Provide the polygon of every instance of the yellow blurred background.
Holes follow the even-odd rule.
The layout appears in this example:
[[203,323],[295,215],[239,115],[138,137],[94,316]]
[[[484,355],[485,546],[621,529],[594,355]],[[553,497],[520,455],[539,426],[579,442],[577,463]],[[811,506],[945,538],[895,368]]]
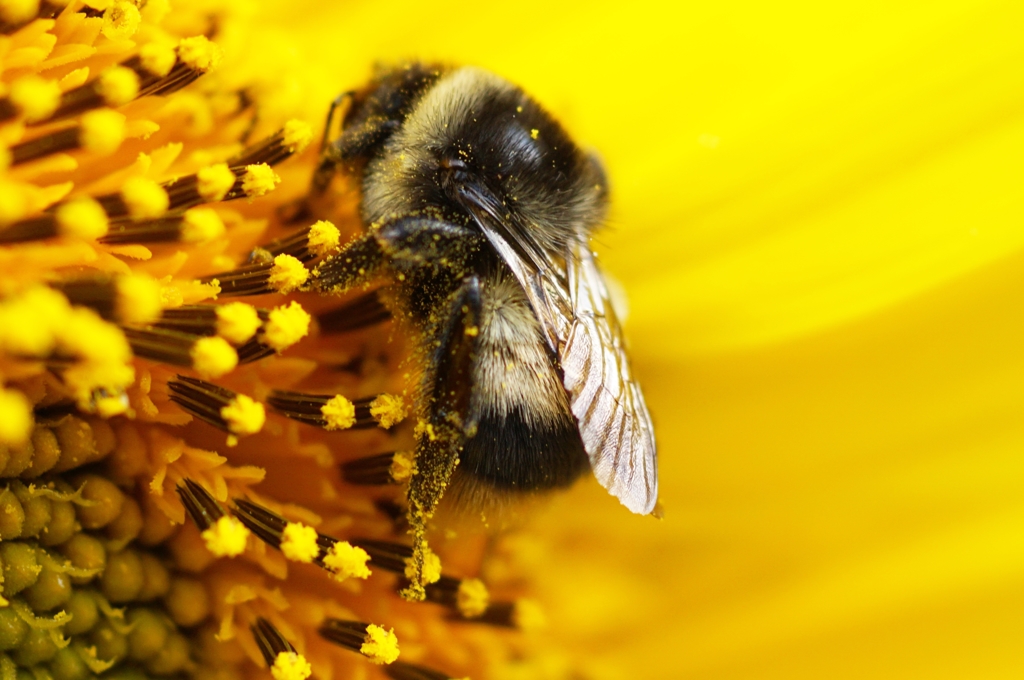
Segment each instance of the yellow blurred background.
[[[665,521],[633,517],[593,483],[581,484],[532,519],[545,543],[535,576],[552,625],[550,635],[593,678],[1024,678],[1024,61],[1024,2],[573,2],[569,3],[341,2],[270,0],[252,7],[252,31],[292,48],[268,79],[293,80],[311,120],[320,120],[332,96],[365,82],[372,62],[416,58],[482,65],[522,85],[557,114],[583,143],[600,151],[611,177],[615,210],[598,246],[606,269],[625,285],[633,307],[626,330],[658,429]],[[228,35],[219,37],[233,59],[260,48],[260,38],[233,47]]]

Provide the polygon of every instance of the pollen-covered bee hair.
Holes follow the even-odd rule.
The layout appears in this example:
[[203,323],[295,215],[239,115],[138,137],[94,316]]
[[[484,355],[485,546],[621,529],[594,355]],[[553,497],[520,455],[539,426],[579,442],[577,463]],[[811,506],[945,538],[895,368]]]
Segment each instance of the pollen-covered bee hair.
[[[602,485],[634,513],[652,513],[657,500],[656,452],[652,426],[640,389],[631,376],[620,328],[588,241],[607,213],[606,179],[598,162],[576,145],[558,123],[519,88],[477,67],[447,68],[416,64],[382,72],[364,89],[341,96],[332,109],[311,194],[323,193],[338,170],[361,181],[361,215],[367,229],[313,271],[312,288],[338,293],[367,282],[385,280],[393,314],[413,328],[425,366],[418,400],[417,469],[408,491],[411,524],[421,562],[424,526],[447,488],[451,494],[530,492],[568,485],[589,467]],[[331,117],[347,103],[339,134],[331,138]]]

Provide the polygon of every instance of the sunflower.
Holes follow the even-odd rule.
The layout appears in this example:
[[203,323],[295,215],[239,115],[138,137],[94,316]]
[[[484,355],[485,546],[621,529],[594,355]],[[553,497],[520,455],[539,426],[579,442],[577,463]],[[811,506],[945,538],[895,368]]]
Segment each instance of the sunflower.
[[[1022,9],[1012,2],[868,4],[845,8],[808,3],[473,5],[461,3],[173,2],[6,0],[0,3],[0,140],[6,149],[0,184],[0,555],[0,677],[196,677],[355,678],[575,678],[1012,677],[1024,670],[1018,639],[1022,534],[1019,316],[1021,220]],[[493,536],[452,530],[436,544],[440,566],[426,604],[399,598],[407,562],[399,482],[414,470],[402,421],[408,387],[401,344],[364,294],[330,300],[298,292],[310,262],[358,230],[354,191],[338,188],[328,221],[285,228],[280,217],[306,189],[329,101],[366,80],[372,62],[412,58],[484,65],[525,86],[603,157],[612,179],[613,215],[598,243],[604,265],[629,292],[631,353],[659,429],[665,521],[633,517],[591,482],[526,513],[525,527]]]

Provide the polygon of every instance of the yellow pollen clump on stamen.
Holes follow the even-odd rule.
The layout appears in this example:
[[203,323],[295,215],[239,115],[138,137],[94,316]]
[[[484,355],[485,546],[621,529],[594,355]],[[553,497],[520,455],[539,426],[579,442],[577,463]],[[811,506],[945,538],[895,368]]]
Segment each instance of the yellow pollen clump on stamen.
[[416,472],[416,466],[414,452],[404,452],[400,451],[395,453],[389,468],[389,474],[392,479],[397,482],[403,482],[411,478]]
[[310,676],[312,672],[311,666],[305,657],[295,652],[290,652],[286,651],[278,653],[270,670],[272,675],[275,680],[304,680]]
[[392,630],[388,631],[381,627],[371,623],[367,628],[365,641],[359,651],[373,663],[380,665],[393,663],[399,656],[399,650],[397,637]]
[[273,289],[281,293],[289,293],[303,285],[309,279],[309,272],[299,259],[287,254],[279,254],[274,259],[274,264],[270,271],[268,282]]
[[56,340],[56,330],[70,314],[71,309],[66,297],[46,286],[34,286],[23,291],[17,296],[0,302],[0,347],[9,354],[42,357],[53,351]]
[[103,72],[98,78],[98,90],[107,105],[114,107],[119,106],[133,100],[138,95],[139,87],[139,77],[133,70],[122,66],[115,66]]
[[478,579],[470,578],[461,581],[457,592],[456,601],[457,608],[462,615],[468,618],[478,617],[486,611],[490,598],[488,590],[483,582]]
[[226,163],[220,163],[202,169],[197,172],[197,191],[205,200],[213,202],[220,201],[232,187],[236,181],[236,177]]
[[153,278],[143,275],[127,275],[117,280],[118,299],[117,306],[117,315],[119,319],[127,323],[137,323],[142,324],[154,322],[160,315],[162,310],[161,299],[161,287]]
[[356,421],[354,404],[348,399],[342,395],[336,395],[323,405],[320,410],[326,422],[325,429],[330,430],[343,430],[352,427]]
[[270,313],[261,338],[265,343],[276,350],[281,351],[293,345],[308,334],[311,321],[311,316],[301,306],[298,302],[293,301],[286,305],[275,308]]
[[217,334],[232,343],[238,345],[242,344],[254,336],[262,323],[254,306],[241,302],[233,302],[216,307],[216,314],[217,318],[216,327]]
[[[434,583],[440,580],[441,576],[441,561],[439,556],[428,547],[424,547],[423,552],[423,568],[421,578],[424,585]],[[411,581],[416,581],[417,571],[412,558],[407,558],[404,572],[405,576]]]
[[124,138],[125,116],[115,111],[108,109],[99,109],[83,114],[81,118],[79,141],[84,149],[102,155],[112,154],[120,145]]
[[10,85],[9,98],[22,113],[28,123],[46,119],[55,112],[59,105],[61,96],[61,91],[57,81],[40,77],[35,75],[30,75],[18,79]]
[[108,218],[105,212],[98,202],[90,198],[84,197],[74,199],[61,205],[57,210],[55,214],[60,234],[90,240],[104,236],[108,231]]
[[149,219],[162,216],[168,209],[170,202],[169,197],[165,189],[153,180],[141,177],[134,177],[125,181],[120,193],[128,209],[130,216],[136,220]]
[[308,247],[315,254],[319,256],[324,256],[332,252],[338,248],[340,244],[340,232],[334,224],[326,220],[320,220],[310,227],[308,237]]
[[286,525],[283,531],[280,548],[285,557],[289,560],[306,563],[312,562],[319,553],[318,538],[316,530],[300,523],[294,522]]
[[199,71],[207,71],[217,67],[223,56],[221,48],[201,35],[181,39],[177,47],[178,56],[183,63]]
[[137,31],[141,22],[141,15],[138,8],[134,3],[127,0],[117,0],[104,11],[101,31],[104,36],[112,40],[124,40],[134,35]]
[[227,515],[221,517],[208,528],[200,533],[208,550],[217,557],[234,557],[243,553],[250,533],[249,529],[239,520],[235,517]]
[[402,398],[399,396],[384,393],[378,396],[370,403],[370,413],[384,429],[389,429],[400,421],[406,416],[406,412]]
[[242,189],[248,197],[253,198],[262,196],[273,190],[280,183],[281,179],[273,169],[267,163],[259,163],[246,166],[246,170],[242,178]]
[[33,416],[31,403],[20,391],[0,389],[0,445],[20,445],[26,441],[31,433],[33,425]]
[[238,435],[247,435],[254,434],[260,431],[265,423],[266,415],[264,406],[247,395],[238,394],[226,405],[220,409],[220,414],[227,424],[230,431]]
[[324,558],[324,563],[332,572],[334,578],[340,581],[350,578],[366,579],[372,573],[367,564],[370,558],[366,551],[345,541],[339,541],[333,545]]
[[313,131],[309,124],[300,120],[290,120],[284,125],[282,145],[292,153],[300,153],[306,149],[312,141],[313,137]]
[[218,213],[214,209],[203,207],[191,208],[185,212],[181,233],[181,238],[185,243],[202,244],[224,235],[227,231]]
[[177,57],[173,49],[166,45],[154,42],[142,46],[139,51],[140,62],[143,68],[149,73],[159,77],[163,77],[167,75],[173,67]]
[[219,377],[233,370],[238,365],[238,355],[234,348],[230,346],[226,340],[220,337],[215,336],[202,338],[196,341],[191,350],[192,366],[201,376],[214,378]]

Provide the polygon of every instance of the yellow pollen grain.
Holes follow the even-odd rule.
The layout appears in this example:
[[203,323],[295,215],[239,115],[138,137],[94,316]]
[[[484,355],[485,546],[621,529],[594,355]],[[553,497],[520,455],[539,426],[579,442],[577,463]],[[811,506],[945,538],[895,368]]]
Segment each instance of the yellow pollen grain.
[[144,324],[154,322],[160,315],[162,310],[161,299],[161,288],[158,282],[149,276],[132,274],[121,277],[117,281],[117,302],[116,311],[118,319],[124,322]]
[[142,46],[139,51],[139,56],[141,65],[148,73],[162,78],[169,74],[177,59],[177,56],[172,48],[160,43],[153,42]]
[[323,405],[320,410],[326,422],[324,427],[328,430],[343,430],[352,427],[356,421],[354,404],[348,399],[342,395],[336,395]]
[[235,345],[241,345],[253,337],[262,323],[254,306],[241,302],[232,302],[217,307],[216,312],[217,319],[216,324],[216,334]]
[[28,123],[43,120],[52,115],[59,105],[61,97],[60,87],[57,81],[40,77],[35,75],[30,75],[18,79],[10,85],[9,98],[21,112]]
[[286,558],[293,561],[308,563],[313,561],[319,553],[319,547],[317,543],[318,533],[311,527],[298,523],[288,523],[283,531],[280,549]]
[[141,22],[141,15],[138,8],[134,3],[127,0],[117,0],[104,11],[101,33],[110,40],[126,40],[136,33]]
[[371,623],[367,628],[365,640],[359,651],[372,662],[379,665],[390,664],[399,658],[399,650],[397,637],[392,630],[388,631],[381,627]]
[[203,539],[208,550],[214,555],[220,557],[232,557],[240,555],[244,552],[250,531],[242,522],[235,517],[226,515],[221,517],[208,528],[200,534]]
[[538,138],[539,134],[539,130],[537,129],[531,129],[530,133],[531,139],[535,140]]
[[286,305],[280,306],[270,311],[261,338],[266,344],[278,351],[282,351],[293,345],[308,334],[311,321],[311,316],[301,306],[298,302],[293,301]]
[[226,423],[231,433],[238,435],[250,435],[259,432],[265,423],[266,415],[264,406],[247,395],[239,394],[226,405],[220,409],[220,414]]
[[275,189],[281,180],[277,174],[270,166],[265,163],[259,163],[246,166],[246,170],[242,178],[242,189],[246,196],[253,198],[262,196]]
[[220,163],[199,170],[197,174],[197,192],[206,200],[212,202],[220,201],[232,187],[236,181],[236,177],[226,163]]
[[456,603],[458,610],[464,617],[473,618],[480,616],[486,611],[490,598],[489,593],[484,583],[478,579],[470,578],[461,581],[457,592]]
[[376,397],[370,404],[370,413],[372,417],[376,419],[381,427],[385,429],[389,429],[403,419],[406,415],[406,411],[401,396],[383,393]]
[[153,180],[141,177],[134,177],[125,181],[121,191],[122,198],[127,206],[130,216],[135,220],[150,219],[162,216],[169,209],[170,199],[165,189]]
[[0,445],[18,445],[27,441],[33,427],[32,405],[21,392],[14,390],[0,389]]
[[306,282],[309,276],[309,272],[299,259],[287,254],[280,254],[274,258],[274,263],[270,271],[268,282],[273,289],[281,293],[288,293],[295,290]]
[[389,468],[389,476],[396,482],[404,482],[411,478],[416,472],[416,466],[415,457],[412,452],[396,452]]
[[17,24],[31,20],[38,14],[39,8],[39,0],[3,0],[0,3],[0,20],[6,23]]
[[366,551],[345,541],[339,541],[333,545],[324,558],[324,563],[332,572],[334,578],[340,582],[348,578],[356,578],[365,579],[369,577],[371,572],[367,564],[370,558]]
[[282,143],[285,148],[292,153],[300,153],[308,147],[313,138],[313,133],[309,124],[300,120],[289,120],[285,125],[283,129],[283,134]]
[[[425,546],[423,550],[424,560],[422,575],[422,584],[427,585],[439,581],[441,577],[441,562],[439,556],[428,547]],[[411,558],[407,558],[404,573],[407,579],[414,582],[416,581],[416,568]]]
[[516,628],[525,631],[537,631],[543,629],[547,624],[546,618],[539,604],[532,600],[526,599],[519,599],[514,603],[514,607],[512,615],[512,621]]
[[230,346],[226,340],[220,337],[215,336],[202,338],[196,341],[191,349],[192,367],[205,378],[217,378],[233,370],[238,365],[238,355],[234,348]]
[[340,244],[340,232],[334,224],[326,220],[322,220],[317,222],[310,227],[307,239],[309,250],[318,256],[324,256],[332,252],[338,248]]
[[97,84],[97,90],[108,106],[116,107],[131,101],[138,95],[139,87],[139,79],[137,74],[131,69],[121,66],[115,66],[104,71],[99,77]]
[[205,207],[190,208],[185,212],[181,229],[181,240],[186,243],[197,244],[206,243],[225,234],[226,229],[221,218],[215,210]]
[[311,666],[305,657],[295,652],[284,651],[277,654],[273,664],[270,668],[272,676],[275,680],[304,680],[310,676],[312,672]]
[[120,145],[124,138],[125,116],[115,111],[108,109],[99,109],[82,114],[79,135],[79,143],[86,150],[102,155],[113,153]]
[[190,38],[184,38],[179,42],[177,50],[178,56],[184,64],[198,71],[209,71],[219,65],[223,55],[221,48],[207,39],[204,35],[198,35]]
[[98,202],[90,198],[83,197],[74,199],[62,204],[57,210],[55,215],[59,230],[62,235],[75,237],[89,240],[104,236],[108,230],[108,218],[105,212]]

